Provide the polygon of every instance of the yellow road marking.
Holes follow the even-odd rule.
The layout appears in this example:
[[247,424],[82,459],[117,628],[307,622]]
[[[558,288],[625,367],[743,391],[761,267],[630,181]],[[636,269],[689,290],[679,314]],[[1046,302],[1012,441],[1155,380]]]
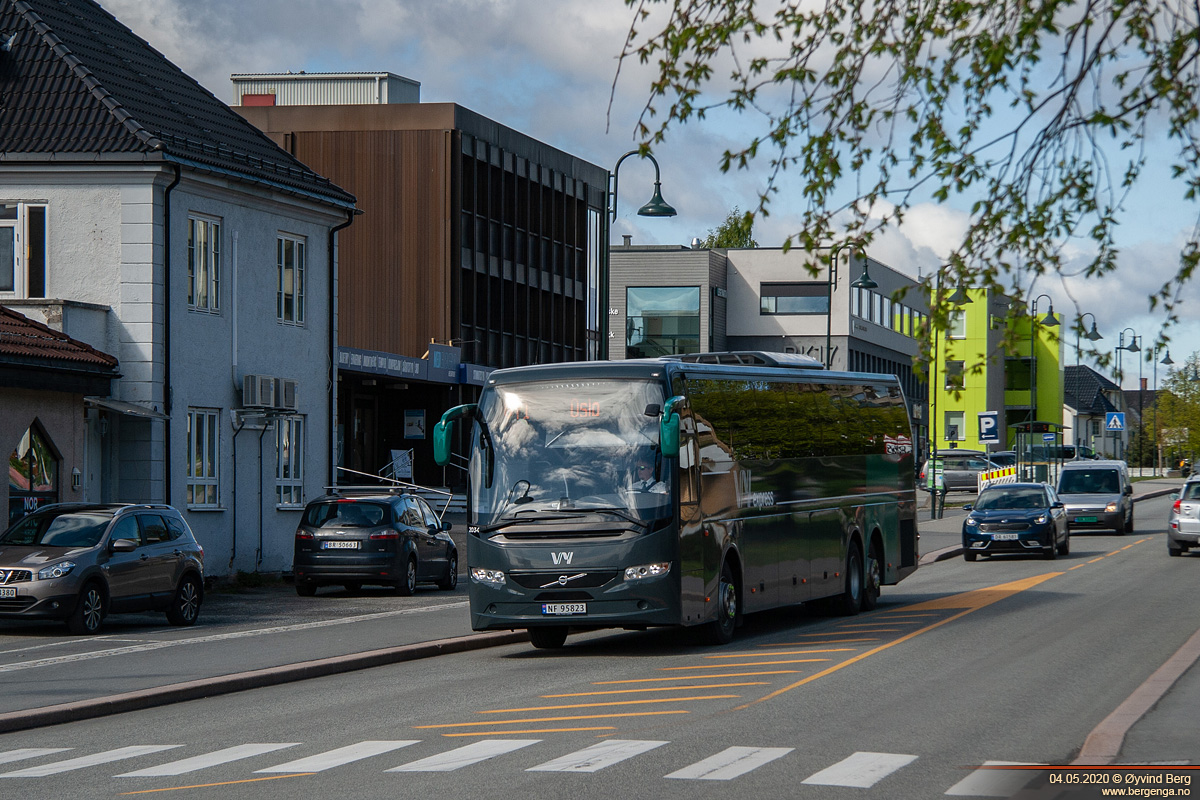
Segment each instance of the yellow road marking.
[[250,779],[176,787],[132,791],[119,794],[122,796],[191,789],[207,788],[282,779],[309,776],[317,773],[307,772]]
[[550,728],[517,730],[486,731],[455,733],[442,733],[442,737],[494,736],[500,735],[537,734],[555,732],[609,731],[616,730],[615,726],[599,726],[593,727]]
[[871,649],[769,694],[734,709],[741,710],[781,695],[794,689],[844,668],[875,654],[953,621],[973,612],[1035,586],[1051,578],[1064,574],[1059,571],[983,589],[975,590],[953,596],[915,604],[909,610],[944,610],[963,609],[957,613],[877,647]]
[[1087,565],[1082,563],[1071,567],[1067,569],[1069,571],[1080,568],[1084,566],[1086,566]]
[[[776,661],[763,661],[721,665],[728,667],[748,667],[787,664],[821,662],[829,661],[832,659],[822,658],[820,659],[792,659]],[[664,671],[707,669],[712,669],[713,665],[705,665],[659,668]]]
[[[836,639],[832,638],[827,641],[797,642],[785,644],[780,646],[798,646],[821,645],[876,642],[881,640],[877,637],[869,637],[867,638],[852,638]],[[797,634],[801,636],[816,637],[829,637],[836,636],[839,634],[825,633],[812,633],[808,634]]]
[[1106,557],[1102,556],[1091,560],[1086,563],[1090,564],[1095,563]]
[[[858,648],[838,648],[836,649],[800,650],[792,651],[783,651],[773,652],[769,655],[788,655],[811,654],[843,652],[853,652]],[[739,658],[754,657],[762,654],[750,653],[740,653],[736,654],[706,655],[705,658],[712,659]],[[777,646],[779,645],[759,645],[760,647]]]
[[459,728],[467,727],[488,726],[500,724],[511,724],[545,722],[553,722],[577,720],[666,715],[684,714],[691,713],[686,710],[673,710],[669,711],[635,712],[557,717],[545,717],[524,719],[493,721],[412,726],[417,729]]
[[657,682],[672,680],[705,680],[738,677],[790,674],[796,674],[799,670],[778,670],[774,671],[723,674],[699,676],[661,677],[638,679],[633,679],[593,682],[593,685],[612,685],[634,683]]
[[713,684],[631,689],[544,695],[540,696],[547,699],[575,697],[597,696],[636,693],[683,691],[695,689],[726,688],[766,685],[771,683],[766,681],[757,681],[755,682],[745,682],[722,684]]
[[725,694],[723,695],[678,697],[610,702],[587,703],[534,707],[488,710],[476,712],[482,714],[491,714],[559,710],[578,708],[586,708],[633,705],[721,699],[736,699],[741,695]]
[[879,616],[885,617],[889,620],[893,619],[910,618],[926,618],[936,616],[932,614],[909,614],[901,612],[884,612]]
[[[851,633],[894,633],[903,630],[902,628],[886,628],[872,627],[868,629],[849,631]],[[854,627],[852,626],[839,626],[839,628],[846,627]]]

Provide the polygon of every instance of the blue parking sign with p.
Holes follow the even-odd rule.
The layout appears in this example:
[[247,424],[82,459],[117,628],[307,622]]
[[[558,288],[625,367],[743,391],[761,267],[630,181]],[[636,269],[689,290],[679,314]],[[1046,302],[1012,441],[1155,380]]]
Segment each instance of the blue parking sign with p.
[[979,436],[978,438],[980,443],[999,443],[998,412],[993,411],[979,413]]

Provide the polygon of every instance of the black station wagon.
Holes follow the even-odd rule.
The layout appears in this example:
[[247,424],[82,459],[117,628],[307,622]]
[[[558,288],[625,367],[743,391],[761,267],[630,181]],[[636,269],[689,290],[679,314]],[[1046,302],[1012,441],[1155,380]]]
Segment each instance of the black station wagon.
[[414,494],[381,494],[356,496],[328,495],[308,503],[295,535],[293,567],[296,591],[300,596],[313,596],[320,585],[340,585],[353,592],[365,585],[391,586],[400,595],[412,595],[418,582],[433,582],[443,589],[455,589],[458,577],[458,557],[455,544],[447,532],[452,525],[440,521],[424,499]]

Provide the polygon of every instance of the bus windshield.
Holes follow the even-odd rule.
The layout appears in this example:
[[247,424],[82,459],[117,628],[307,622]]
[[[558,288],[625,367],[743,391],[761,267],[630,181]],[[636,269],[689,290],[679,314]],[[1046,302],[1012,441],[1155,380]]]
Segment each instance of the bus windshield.
[[672,513],[672,482],[659,451],[659,423],[664,396],[661,384],[649,381],[601,379],[585,379],[567,382],[503,384],[490,389],[481,397],[472,444],[470,477],[476,522],[484,527],[502,520],[534,518],[543,513],[598,514],[640,523]]

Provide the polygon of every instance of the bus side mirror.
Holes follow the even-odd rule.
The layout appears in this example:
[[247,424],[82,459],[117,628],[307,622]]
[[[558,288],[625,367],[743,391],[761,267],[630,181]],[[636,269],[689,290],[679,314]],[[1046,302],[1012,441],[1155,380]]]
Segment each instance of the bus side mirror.
[[679,415],[675,410],[676,406],[682,404],[685,399],[681,396],[674,396],[666,401],[660,421],[660,449],[663,456],[669,458],[675,458],[679,456],[680,442],[680,420]]
[[478,404],[464,404],[450,409],[445,412],[439,422],[434,426],[433,437],[434,459],[438,466],[444,466],[449,463],[451,452],[451,439],[453,428],[453,421],[462,416],[473,416]]

